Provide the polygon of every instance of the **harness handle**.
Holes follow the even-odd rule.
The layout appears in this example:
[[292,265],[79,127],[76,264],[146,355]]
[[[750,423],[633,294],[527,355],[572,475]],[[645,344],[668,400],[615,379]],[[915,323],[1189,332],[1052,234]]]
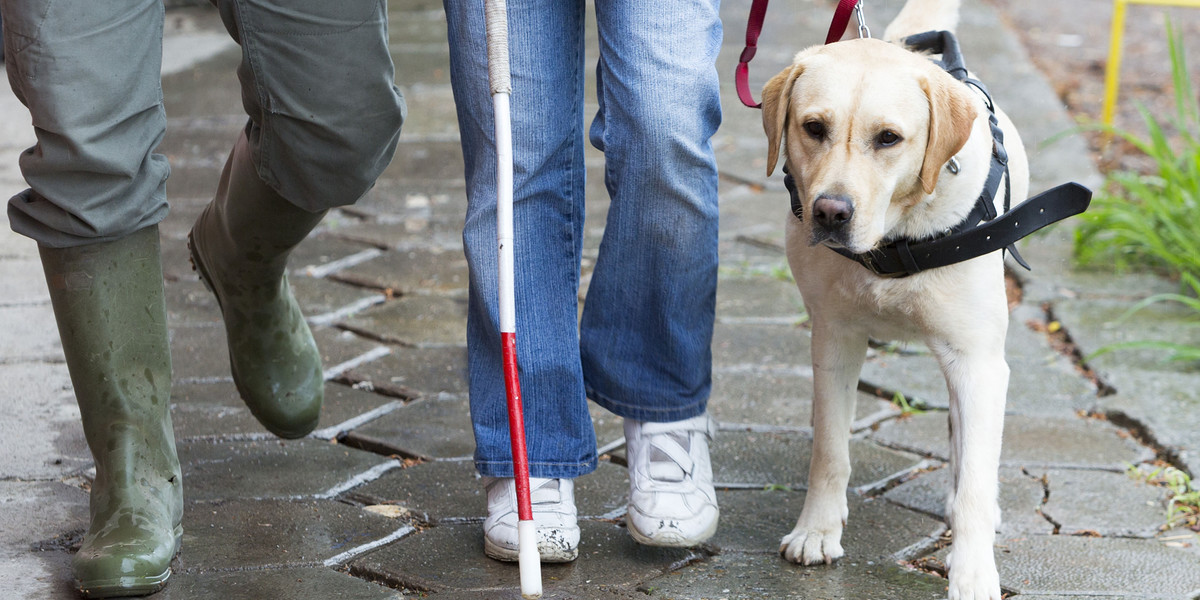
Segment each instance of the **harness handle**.
[[[748,108],[761,108],[761,103],[755,101],[748,80],[748,64],[756,54],[758,38],[761,32],[769,0],[753,0],[747,24],[746,43],[735,70],[735,85],[739,99]],[[847,28],[852,13],[862,0],[839,0],[825,43],[829,44],[840,40]],[[865,30],[860,11],[860,31]]]

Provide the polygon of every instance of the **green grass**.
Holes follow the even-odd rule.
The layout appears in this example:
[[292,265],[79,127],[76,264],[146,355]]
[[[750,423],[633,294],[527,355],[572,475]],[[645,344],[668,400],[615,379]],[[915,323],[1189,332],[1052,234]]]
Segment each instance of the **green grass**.
[[[1194,95],[1186,64],[1182,40],[1168,22],[1167,32],[1175,97],[1175,113],[1169,116],[1170,136],[1163,122],[1143,107],[1138,107],[1147,129],[1144,137],[1116,128],[1097,127],[1124,140],[1153,160],[1158,170],[1151,174],[1123,171],[1109,172],[1104,189],[1097,195],[1075,231],[1074,252],[1079,265],[1112,267],[1118,271],[1147,270],[1181,282],[1181,293],[1157,295],[1138,303],[1128,315],[1155,303],[1178,303],[1200,318],[1200,226],[1200,100]],[[1153,348],[1170,352],[1173,360],[1200,360],[1200,347],[1159,341],[1135,341],[1105,347],[1095,354],[1130,348]]]

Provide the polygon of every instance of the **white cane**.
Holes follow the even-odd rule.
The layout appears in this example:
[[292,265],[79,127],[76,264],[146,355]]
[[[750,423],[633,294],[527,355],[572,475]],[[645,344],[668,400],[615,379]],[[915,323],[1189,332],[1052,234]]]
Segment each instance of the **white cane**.
[[516,356],[513,233],[513,173],[511,129],[509,102],[511,87],[508,47],[507,9],[505,0],[485,0],[486,31],[488,54],[489,83],[493,100],[497,162],[496,188],[497,192],[497,238],[499,249],[499,305],[500,331],[514,474],[518,508],[518,560],[522,598],[533,599],[542,597],[542,587],[536,529],[532,514],[528,463]]

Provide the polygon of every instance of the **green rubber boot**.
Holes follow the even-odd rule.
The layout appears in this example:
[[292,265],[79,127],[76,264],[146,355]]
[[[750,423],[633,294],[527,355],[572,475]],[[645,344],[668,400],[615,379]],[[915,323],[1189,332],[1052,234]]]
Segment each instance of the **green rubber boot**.
[[170,562],[178,551],[182,534],[182,481],[170,417],[171,367],[157,226],[149,227],[118,241],[64,249],[39,247],[67,365],[80,409],[86,440],[95,460],[96,474],[90,493],[90,527],[71,563],[77,584],[84,597],[101,598],[149,594],[162,589],[171,573]]
[[202,281],[215,294],[224,319],[233,378],[240,395],[254,416],[270,431],[281,438],[300,438],[316,428],[323,399],[324,381],[320,356],[311,332],[290,289],[285,271],[288,255],[320,221],[324,214],[304,211],[281,197],[258,177],[253,166],[244,132],[238,139],[225,166],[217,194],[197,220],[188,236],[192,262]]

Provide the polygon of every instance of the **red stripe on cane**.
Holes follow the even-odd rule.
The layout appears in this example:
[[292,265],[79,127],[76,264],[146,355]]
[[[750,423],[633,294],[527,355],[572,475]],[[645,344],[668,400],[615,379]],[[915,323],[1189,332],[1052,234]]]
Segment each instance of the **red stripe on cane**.
[[502,358],[507,398],[508,415],[518,507],[518,519],[526,521],[532,519],[531,499],[529,485],[529,471],[525,439],[525,431],[518,374],[515,333],[501,331]]

